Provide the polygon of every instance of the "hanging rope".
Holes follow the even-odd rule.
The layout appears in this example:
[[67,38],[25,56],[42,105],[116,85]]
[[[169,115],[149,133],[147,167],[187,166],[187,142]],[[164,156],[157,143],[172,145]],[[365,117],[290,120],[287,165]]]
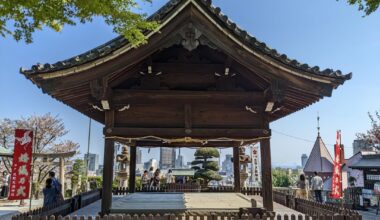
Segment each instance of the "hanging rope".
[[224,137],[212,139],[201,139],[188,137],[180,138],[170,138],[172,139],[158,137],[156,136],[148,136],[138,137],[130,138],[132,137],[111,136],[106,136],[105,139],[114,139],[125,140],[129,142],[135,141],[138,140],[148,140],[161,141],[164,143],[182,143],[200,143],[203,145],[207,144],[208,142],[229,141],[239,142],[243,144],[244,142],[253,141],[257,141],[265,139],[269,139],[271,137],[261,137],[249,139],[240,139],[228,138]]

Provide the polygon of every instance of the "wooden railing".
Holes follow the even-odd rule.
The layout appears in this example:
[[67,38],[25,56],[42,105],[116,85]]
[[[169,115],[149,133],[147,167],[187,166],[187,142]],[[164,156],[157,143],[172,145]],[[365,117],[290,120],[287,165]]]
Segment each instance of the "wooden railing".
[[[43,220],[190,220],[190,219],[194,220],[198,219],[205,220],[237,220],[239,219],[252,220],[313,220],[325,219],[332,220],[361,220],[361,216],[334,215],[315,216],[305,215],[286,215],[288,214],[280,215],[275,215],[271,214],[269,215],[263,214],[262,216],[258,215],[255,216],[251,215],[244,215],[240,217],[232,214],[224,215],[210,214],[212,215],[177,215],[173,214],[157,215],[150,215],[152,214],[144,215],[136,215],[106,215],[102,217],[98,216],[68,216],[64,217],[60,216],[53,216],[47,217],[47,216],[40,218]],[[24,220],[35,220],[31,215]],[[22,219],[13,216],[12,220],[20,220]]]
[[334,215],[336,214],[352,216],[361,216],[358,212],[354,210],[345,208],[336,204],[323,204],[315,201],[298,198],[294,197],[293,195],[289,195],[278,191],[273,191],[273,197],[275,202],[305,214],[310,215]]
[[[178,184],[172,183],[174,184],[164,184],[162,185],[158,188],[152,188],[148,187],[148,188],[137,187],[134,192],[201,192],[201,187],[200,185],[196,183],[192,183]],[[118,188],[113,188],[113,190],[112,191],[114,195],[125,195],[129,193],[129,188],[127,187],[116,187]]]
[[[235,191],[234,187],[229,186],[207,187],[202,187],[198,184],[194,183],[188,183],[184,184],[165,184],[160,187],[161,188],[155,189],[150,188],[146,189],[140,188],[136,188],[135,192],[235,192]],[[245,195],[261,195],[261,188],[257,187],[243,187],[245,188],[241,188],[241,193]],[[113,194],[116,195],[124,195],[128,194],[129,190],[127,187],[120,187],[118,188],[114,188],[113,190]]]
[[101,199],[101,189],[97,189],[85,193],[79,194],[69,199],[47,206],[39,208],[14,216],[14,218],[19,219],[29,219],[33,217],[33,219],[43,219],[48,216],[65,216],[81,208],[86,206],[95,201]]

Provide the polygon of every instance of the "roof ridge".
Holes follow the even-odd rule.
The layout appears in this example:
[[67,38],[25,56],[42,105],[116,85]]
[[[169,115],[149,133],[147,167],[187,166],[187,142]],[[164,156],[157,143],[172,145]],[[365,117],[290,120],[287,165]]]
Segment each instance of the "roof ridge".
[[[171,0],[147,18],[149,20],[161,21],[165,18],[181,3],[192,2],[200,3],[202,5],[216,18],[227,27],[228,31],[237,36],[237,38],[253,50],[271,58],[275,61],[299,71],[302,71],[317,76],[326,77],[343,80],[338,84],[343,84],[344,81],[352,78],[352,73],[350,73],[343,75],[341,71],[328,68],[320,70],[319,66],[314,66],[312,67],[305,63],[301,63],[297,60],[288,58],[286,54],[279,53],[274,49],[268,47],[264,42],[260,41],[241,28],[226,15],[222,13],[220,8],[213,5],[211,0]],[[84,64],[106,56],[110,54],[114,51],[126,45],[130,42],[122,36],[119,36],[95,48],[76,56],[66,59],[62,61],[58,61],[52,64],[48,63],[44,64],[38,63],[34,65],[28,70],[20,68],[20,72],[25,75],[45,73],[68,69],[72,67]]]

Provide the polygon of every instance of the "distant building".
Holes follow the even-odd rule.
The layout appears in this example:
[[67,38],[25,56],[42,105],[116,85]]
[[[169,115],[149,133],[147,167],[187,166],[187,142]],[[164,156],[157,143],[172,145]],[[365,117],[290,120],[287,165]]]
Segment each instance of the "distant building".
[[141,149],[137,149],[136,154],[136,164],[142,164],[142,150]]
[[97,176],[102,176],[103,175],[103,171],[104,167],[103,165],[99,165],[97,170],[96,173]]
[[356,163],[354,163],[348,167],[355,170],[359,170],[363,172],[363,175],[364,187],[362,190],[362,195],[364,200],[370,203],[371,207],[372,206],[379,204],[377,203],[378,197],[374,191],[374,185],[379,182],[380,182],[380,154],[378,154],[371,152],[362,152],[361,155]]
[[377,149],[364,141],[365,140],[358,140],[358,139],[353,141],[353,155],[354,155],[361,151],[376,151]]
[[319,176],[323,177],[324,183],[324,189],[326,190],[330,190],[331,188],[331,179],[333,172],[333,160],[320,135],[318,131],[318,135],[311,152],[305,165],[303,170],[306,176],[309,180],[314,176],[314,172],[318,172]]
[[174,148],[161,147],[160,150],[160,158],[159,167],[162,169],[166,169],[173,168],[175,167],[176,157],[176,149]]
[[159,167],[157,166],[158,164],[156,159],[150,159],[150,160],[144,163],[144,169],[149,170],[150,167],[153,167],[154,171],[155,170]]
[[306,154],[302,154],[301,159],[301,164],[302,168],[304,168],[308,159],[308,156]]
[[183,156],[179,154],[176,160],[175,161],[175,167],[173,168],[183,168],[184,163],[183,162]]
[[231,154],[227,154],[225,158],[222,163],[222,172],[225,172],[227,176],[233,175],[233,169],[232,156]]
[[91,154],[85,154],[84,157],[85,161],[88,161],[88,169],[89,171],[93,171],[96,172],[98,170],[99,166],[99,156],[98,154],[94,154],[90,153]]

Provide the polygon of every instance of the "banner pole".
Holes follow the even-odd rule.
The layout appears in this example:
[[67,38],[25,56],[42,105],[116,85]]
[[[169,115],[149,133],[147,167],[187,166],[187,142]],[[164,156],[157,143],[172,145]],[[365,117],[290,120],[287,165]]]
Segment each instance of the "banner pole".
[[34,168],[34,161],[35,147],[37,132],[37,127],[35,127],[34,132],[34,138],[32,148],[32,166],[30,180],[30,190],[29,207],[29,211],[31,211],[32,204],[32,200],[33,192],[32,193],[33,186],[32,188],[33,184]]

